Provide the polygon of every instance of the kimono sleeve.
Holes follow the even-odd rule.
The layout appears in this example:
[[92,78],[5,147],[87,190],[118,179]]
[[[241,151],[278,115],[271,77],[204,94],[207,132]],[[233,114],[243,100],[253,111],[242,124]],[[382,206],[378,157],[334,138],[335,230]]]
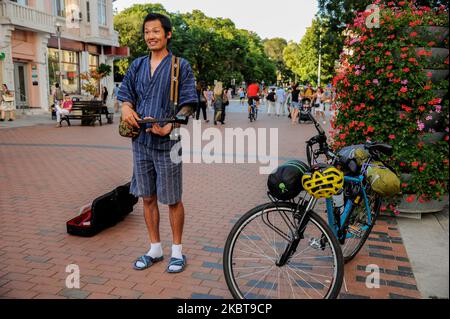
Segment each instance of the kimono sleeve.
[[181,107],[190,104],[198,104],[198,98],[195,83],[195,78],[191,67],[189,63],[185,60],[181,60],[180,64],[181,66],[180,72],[179,95],[179,99],[178,103],[179,107]]
[[136,85],[135,81],[137,69],[136,64],[137,66],[138,60],[134,60],[128,70],[123,80],[117,95],[117,99],[122,102],[127,102],[133,105],[135,109],[137,106],[137,102]]

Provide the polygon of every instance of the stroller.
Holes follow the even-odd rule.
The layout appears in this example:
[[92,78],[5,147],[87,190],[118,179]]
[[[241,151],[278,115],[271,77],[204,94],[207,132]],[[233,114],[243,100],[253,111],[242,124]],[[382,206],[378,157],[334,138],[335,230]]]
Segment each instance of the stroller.
[[311,114],[311,108],[312,104],[311,103],[311,99],[307,98],[303,98],[300,106],[299,119],[299,124],[301,124],[303,122],[307,122],[312,123],[309,115]]

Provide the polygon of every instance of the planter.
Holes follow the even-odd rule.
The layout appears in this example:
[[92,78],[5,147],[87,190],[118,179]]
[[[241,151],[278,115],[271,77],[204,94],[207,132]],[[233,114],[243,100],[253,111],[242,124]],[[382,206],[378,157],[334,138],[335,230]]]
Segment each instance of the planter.
[[419,47],[415,48],[416,55],[419,56],[419,52],[423,50],[430,52],[431,50],[431,56],[424,56],[425,61],[430,62],[442,64],[444,64],[444,61],[448,58],[449,54],[449,49],[445,48],[429,47]]
[[440,89],[436,90],[433,90],[433,93],[436,98],[441,98],[441,99],[447,96],[448,90]]
[[422,214],[432,213],[436,213],[441,211],[445,208],[448,203],[448,195],[444,196],[441,200],[432,200],[428,202],[420,203],[416,196],[413,202],[409,203],[406,199],[411,195],[406,194],[402,196],[400,203],[397,205],[397,209],[400,213],[399,217],[406,217],[420,219]]
[[446,133],[442,132],[436,132],[432,133],[426,133],[421,136],[419,136],[419,141],[424,143],[427,144],[433,144],[440,141],[444,140]]
[[412,28],[404,28],[404,35],[407,36],[413,31],[417,32],[417,39],[419,40],[428,42],[433,41],[435,42],[435,46],[439,47],[444,46],[449,34],[449,28],[442,26],[419,26]]
[[449,74],[449,69],[424,69],[425,74],[431,73],[431,77],[430,80],[434,83],[438,83],[442,81],[447,79]]

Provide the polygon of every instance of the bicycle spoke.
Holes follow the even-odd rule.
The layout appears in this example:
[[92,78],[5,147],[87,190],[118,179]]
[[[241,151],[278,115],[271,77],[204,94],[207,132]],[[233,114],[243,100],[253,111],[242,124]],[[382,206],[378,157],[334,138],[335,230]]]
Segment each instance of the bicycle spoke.
[[[310,286],[313,290],[317,292],[318,296],[319,294],[323,299],[324,295],[320,294],[319,291],[317,291],[317,289],[313,287],[310,283],[301,276],[299,274],[288,267],[287,269],[291,270],[294,274],[298,276],[302,281],[303,282],[304,282]],[[296,282],[298,286],[302,288],[305,292],[306,294],[306,292],[301,285]],[[321,285],[323,284],[319,282]],[[324,284],[323,286],[325,286]]]
[[273,269],[273,265],[258,281],[246,294],[246,295],[250,294],[253,289],[260,283],[262,279],[266,278],[268,273]]
[[239,279],[246,278],[253,275],[260,273],[265,271],[266,270],[261,270],[256,272],[255,272],[241,276],[237,276],[236,279]]
[[[271,259],[263,250],[252,241],[250,239],[250,241],[257,249],[258,250],[264,255],[262,256],[268,257],[266,258]],[[251,249],[251,247],[247,245],[247,247]],[[243,232],[240,233],[243,234]],[[249,239],[248,236],[247,239]]]

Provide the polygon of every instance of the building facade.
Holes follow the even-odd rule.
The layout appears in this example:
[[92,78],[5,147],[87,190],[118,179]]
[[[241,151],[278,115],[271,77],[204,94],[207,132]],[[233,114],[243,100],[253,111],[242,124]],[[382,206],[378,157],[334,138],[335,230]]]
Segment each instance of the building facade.
[[[63,91],[75,95],[83,95],[81,73],[87,72],[103,63],[112,66],[114,59],[129,56],[128,48],[119,47],[118,34],[113,27],[113,0],[0,0],[0,83],[6,83],[9,89],[15,92],[17,108],[40,108],[45,110],[49,109],[51,89],[55,83],[60,83]],[[113,88],[113,74],[101,82],[111,93]]]

